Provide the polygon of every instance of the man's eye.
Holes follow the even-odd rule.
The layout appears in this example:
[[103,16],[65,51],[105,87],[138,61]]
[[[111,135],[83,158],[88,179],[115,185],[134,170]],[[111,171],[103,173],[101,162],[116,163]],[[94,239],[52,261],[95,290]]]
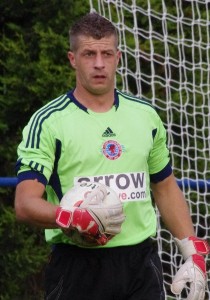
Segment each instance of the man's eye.
[[94,55],[94,53],[92,52],[88,52],[84,54],[86,55],[84,56],[90,57]]
[[112,56],[112,53],[108,52],[105,52],[104,55],[108,57]]

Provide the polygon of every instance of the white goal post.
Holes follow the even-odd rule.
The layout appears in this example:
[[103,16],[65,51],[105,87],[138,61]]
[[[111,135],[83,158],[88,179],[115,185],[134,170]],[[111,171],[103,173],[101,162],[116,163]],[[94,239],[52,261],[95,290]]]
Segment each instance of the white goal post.
[[[94,9],[114,23],[119,32],[119,47],[123,54],[122,61],[117,73],[117,86],[124,91],[138,96],[151,102],[157,109],[167,129],[169,146],[173,168],[179,184],[183,191],[188,202],[197,236],[210,240],[210,0],[204,0],[113,0],[89,0],[90,10]],[[164,227],[158,213],[158,228],[157,239],[160,255],[163,263],[165,288],[168,299],[183,299],[187,294],[177,297],[170,293],[170,283],[181,262],[181,258],[175,246],[171,235]],[[210,298],[210,259],[207,259],[208,277],[206,300]]]

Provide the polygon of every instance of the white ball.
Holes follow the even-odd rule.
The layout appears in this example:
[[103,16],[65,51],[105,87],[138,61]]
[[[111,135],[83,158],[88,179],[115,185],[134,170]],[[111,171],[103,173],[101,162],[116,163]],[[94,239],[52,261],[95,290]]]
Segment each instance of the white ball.
[[[101,205],[98,203],[98,199],[100,199],[100,192],[99,195],[96,189],[99,187],[101,188],[100,191],[104,191],[101,194],[101,204],[106,207],[107,206],[118,204],[121,202],[115,191],[108,187],[100,183],[91,182],[87,182],[83,181],[83,182],[77,184],[66,193],[61,200],[60,205],[63,209],[70,210],[77,205],[79,207],[82,202],[87,198],[90,193],[95,191],[98,196],[91,198],[90,203],[94,204],[95,201],[97,205]],[[73,244],[84,247],[92,247],[98,245],[95,240],[90,237],[84,236],[79,233],[76,229],[72,229],[68,228],[69,229],[62,229],[64,233],[68,236]],[[106,234],[106,235],[110,240],[113,236]],[[105,193],[105,198],[104,196]]]
[[[94,191],[99,187],[100,187],[105,191],[106,195],[106,196],[103,200],[103,205],[110,205],[119,204],[120,200],[115,191],[111,189],[111,188],[100,183],[95,182],[91,182],[83,181],[82,182],[77,184],[68,191],[63,197],[60,203],[60,206],[66,209],[70,209],[75,206],[79,206],[80,203],[85,200],[89,193],[93,192]],[[91,203],[94,204],[94,203],[95,202]]]

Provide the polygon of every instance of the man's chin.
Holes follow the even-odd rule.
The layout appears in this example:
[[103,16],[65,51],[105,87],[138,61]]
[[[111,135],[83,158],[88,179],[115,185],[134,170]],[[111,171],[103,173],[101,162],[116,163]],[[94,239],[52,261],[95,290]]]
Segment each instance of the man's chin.
[[110,90],[110,87],[106,86],[101,86],[103,85],[100,86],[99,85],[91,87],[91,89],[89,89],[90,92],[95,95],[103,95],[109,92],[110,92],[111,88]]

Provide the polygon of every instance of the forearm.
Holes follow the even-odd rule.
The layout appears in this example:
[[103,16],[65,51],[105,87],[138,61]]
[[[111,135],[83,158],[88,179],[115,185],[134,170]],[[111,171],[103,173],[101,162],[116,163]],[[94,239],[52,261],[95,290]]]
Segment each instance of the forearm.
[[[15,209],[17,220],[34,225],[39,227],[46,228],[57,228],[58,226],[56,223],[56,211],[58,206],[52,204],[46,201],[42,196],[44,192],[44,186],[37,182],[30,180],[32,181],[22,182],[18,185],[16,190],[15,205]],[[26,183],[27,185],[27,192],[26,189]]]
[[152,184],[152,190],[155,201],[159,210],[164,223],[173,236],[179,238],[177,239],[182,239],[189,236],[193,236],[195,234],[192,222],[187,203],[182,192],[176,183],[176,181],[173,175],[171,175],[162,182],[156,184]]
[[[16,205],[16,215],[18,220],[22,222],[29,223],[36,226],[44,228],[55,228],[59,226],[55,223],[56,217],[56,212],[57,206],[53,205],[54,204],[49,203],[43,199],[39,198],[30,198],[30,201],[34,201],[35,204],[36,202],[36,208],[34,205],[30,205],[30,203],[28,203],[22,208],[18,209]],[[21,212],[19,211],[22,210]]]

